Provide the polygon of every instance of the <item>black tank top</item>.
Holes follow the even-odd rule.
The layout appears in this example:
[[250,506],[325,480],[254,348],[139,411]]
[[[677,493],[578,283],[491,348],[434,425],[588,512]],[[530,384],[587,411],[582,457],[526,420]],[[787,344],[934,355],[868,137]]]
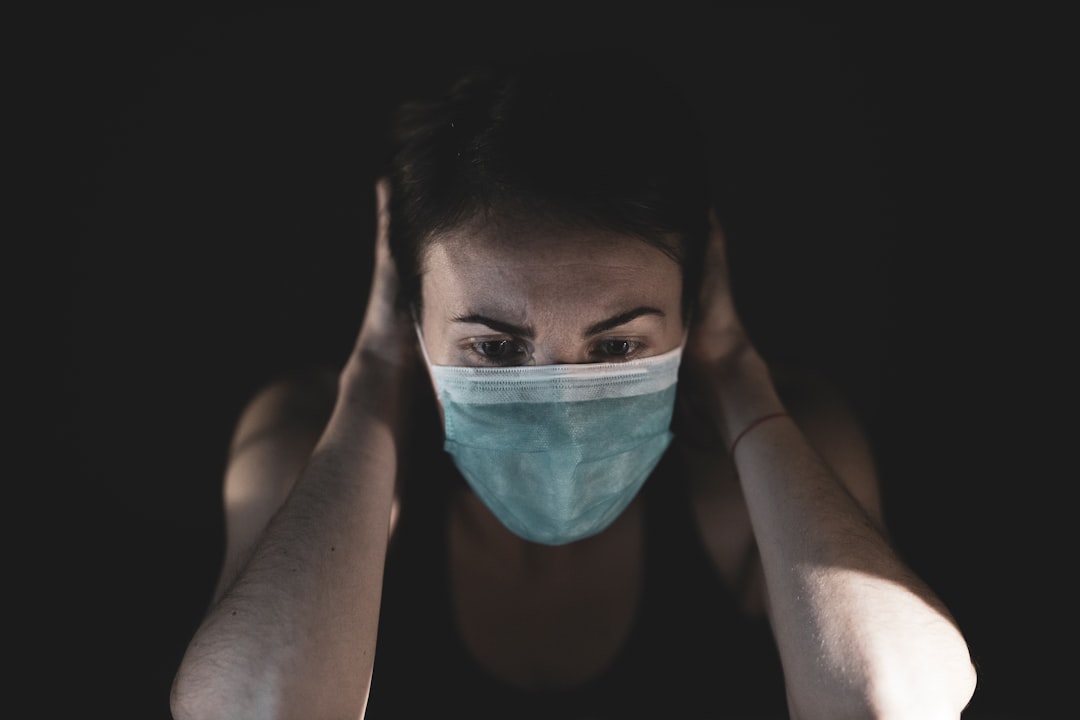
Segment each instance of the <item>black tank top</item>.
[[643,488],[645,560],[641,602],[626,643],[607,669],[585,685],[563,692],[528,692],[506,685],[487,672],[473,657],[458,634],[451,609],[447,540],[448,498],[457,487],[445,478],[459,476],[446,453],[438,452],[424,472],[402,488],[402,513],[387,559],[368,720],[433,717],[435,713],[467,718],[588,720],[642,718],[788,718],[782,671],[767,620],[745,616],[715,570],[699,538],[690,504],[686,474],[669,451]]

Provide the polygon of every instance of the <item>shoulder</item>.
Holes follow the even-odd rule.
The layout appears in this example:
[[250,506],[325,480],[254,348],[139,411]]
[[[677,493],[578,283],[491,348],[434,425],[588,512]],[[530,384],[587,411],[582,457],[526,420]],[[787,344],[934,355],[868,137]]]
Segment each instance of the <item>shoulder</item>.
[[241,410],[232,439],[230,454],[235,455],[245,447],[261,439],[284,434],[321,430],[327,421],[335,403],[337,394],[337,374],[329,369],[311,368],[278,376],[258,388],[249,398]]
[[218,598],[246,561],[263,529],[285,500],[317,441],[332,411],[336,396],[336,375],[323,371],[310,371],[274,379],[254,391],[240,411],[232,436],[225,472],[223,492],[226,533],[225,556],[214,595]]

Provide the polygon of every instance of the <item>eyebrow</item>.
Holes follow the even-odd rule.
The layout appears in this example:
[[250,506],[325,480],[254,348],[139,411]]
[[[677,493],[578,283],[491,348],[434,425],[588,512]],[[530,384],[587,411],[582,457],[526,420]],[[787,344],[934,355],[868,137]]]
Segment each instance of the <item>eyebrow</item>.
[[[655,315],[663,318],[666,314],[658,308],[647,306],[641,306],[598,322],[588,327],[583,334],[584,337],[590,337],[627,323],[639,317],[646,315]],[[524,326],[519,326],[479,314],[473,313],[452,317],[453,322],[484,325],[494,330],[521,337],[532,338],[534,333],[530,327]]]
[[494,330],[508,334],[522,337],[533,338],[533,332],[531,328],[518,326],[479,314],[474,313],[472,314],[456,316],[451,319],[453,322],[484,325]]
[[617,315],[605,320],[598,322],[586,329],[584,336],[589,337],[614,328],[627,323],[639,317],[646,315],[655,315],[662,318],[666,315],[662,310],[648,306],[641,306]]

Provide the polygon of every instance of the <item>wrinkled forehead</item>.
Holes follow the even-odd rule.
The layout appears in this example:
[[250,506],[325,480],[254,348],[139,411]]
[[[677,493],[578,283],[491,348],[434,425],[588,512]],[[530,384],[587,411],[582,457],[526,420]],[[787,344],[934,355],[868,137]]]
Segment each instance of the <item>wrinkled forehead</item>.
[[419,258],[419,268],[422,275],[431,270],[433,260],[440,258],[468,259],[492,268],[527,263],[542,267],[573,263],[590,262],[599,265],[622,262],[627,263],[647,259],[655,261],[662,255],[680,267],[685,243],[678,235],[670,234],[657,241],[650,241],[637,234],[590,226],[563,222],[527,220],[514,221],[486,218],[469,221],[449,230],[434,232],[427,238]]
[[485,227],[475,232],[460,230],[437,237],[427,250],[421,281],[423,315],[438,323],[457,317],[484,316],[523,326],[552,329],[569,327],[575,323],[587,325],[643,307],[655,308],[664,316],[681,325],[682,270],[676,260],[662,250],[634,235],[583,229],[554,232],[549,229],[525,228],[511,235]]

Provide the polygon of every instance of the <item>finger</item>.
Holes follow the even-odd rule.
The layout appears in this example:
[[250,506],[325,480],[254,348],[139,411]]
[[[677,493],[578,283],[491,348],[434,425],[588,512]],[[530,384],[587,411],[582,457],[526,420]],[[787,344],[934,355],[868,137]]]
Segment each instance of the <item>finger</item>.
[[385,254],[389,256],[389,235],[390,213],[389,205],[390,195],[390,186],[389,179],[385,177],[379,177],[375,183],[376,201],[376,247],[377,259],[382,260]]
[[727,285],[726,237],[714,209],[710,208],[708,213],[709,221],[709,231],[708,244],[706,252],[706,266],[711,280]]
[[375,183],[375,203],[376,225],[374,261],[365,312],[356,345],[356,356],[377,357],[395,364],[401,362],[403,350],[407,350],[406,344],[402,340],[407,334],[401,322],[399,302],[399,281],[396,266],[390,251],[389,233],[390,225],[390,183],[385,177],[379,177]]
[[745,334],[735,309],[726,256],[726,237],[714,211],[710,209],[708,214],[709,230],[696,321],[687,342],[688,356],[710,364],[725,357],[743,344]]
[[389,248],[389,229],[390,219],[389,202],[390,190],[389,181],[384,177],[380,177],[375,184],[376,216],[376,230],[374,264],[369,292],[367,316],[369,323],[381,324],[393,310],[398,289],[398,280],[396,270]]
[[721,302],[729,287],[726,257],[726,245],[724,233],[714,210],[710,208],[708,214],[709,229],[704,260],[704,270],[699,291],[698,304],[699,320],[704,320],[717,303]]

